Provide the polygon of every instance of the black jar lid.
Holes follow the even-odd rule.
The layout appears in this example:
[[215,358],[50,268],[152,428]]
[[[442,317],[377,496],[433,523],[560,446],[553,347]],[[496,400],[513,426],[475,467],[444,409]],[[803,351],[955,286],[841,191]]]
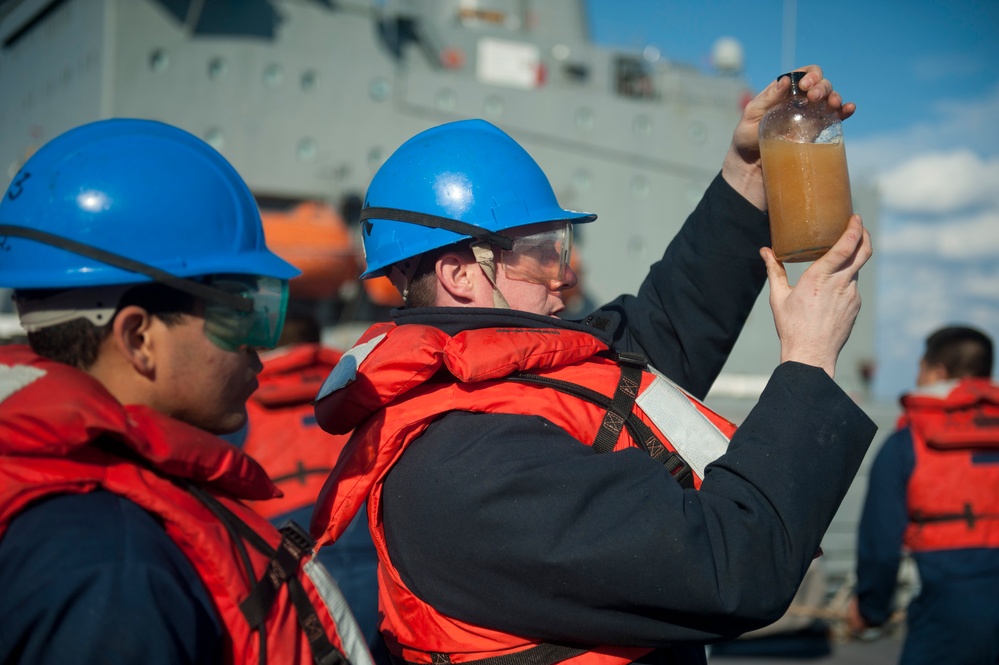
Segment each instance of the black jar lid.
[[784,73],[777,77],[777,81],[785,77],[789,77],[791,81],[791,94],[797,94],[799,91],[798,84],[802,78],[806,75],[807,72],[799,71],[794,71],[792,72]]

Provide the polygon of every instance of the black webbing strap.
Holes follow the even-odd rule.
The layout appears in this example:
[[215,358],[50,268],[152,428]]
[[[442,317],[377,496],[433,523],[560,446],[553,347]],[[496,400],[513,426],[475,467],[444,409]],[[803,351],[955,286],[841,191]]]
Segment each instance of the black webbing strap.
[[299,624],[309,642],[315,665],[336,665],[349,663],[345,657],[329,640],[316,611],[301,582],[298,578],[293,576],[288,581],[289,596],[295,608]]
[[910,516],[910,521],[918,526],[937,523],[959,521],[964,521],[969,529],[973,529],[977,521],[985,519],[995,519],[999,518],[999,514],[983,513],[975,513],[969,503],[965,503],[962,512],[958,513],[932,513],[928,514],[918,510],[914,511]]
[[[586,648],[560,644],[543,643],[519,652],[498,656],[488,657],[471,661],[465,661],[460,665],[553,665],[581,655],[587,652]],[[444,653],[432,653],[431,656],[433,665],[451,665],[452,661],[449,655]],[[392,660],[395,665],[426,665],[397,658],[393,655]]]
[[[608,411],[593,445],[597,453],[610,452],[620,432],[620,427],[614,435],[610,426],[605,440],[601,441],[604,425],[608,423],[608,418],[622,420],[633,440],[644,448],[652,458],[660,462],[680,485],[685,488],[692,488],[694,484],[694,476],[691,468],[678,454],[668,449],[652,430],[635,414],[630,405],[627,411],[614,411],[614,405],[620,393],[630,389],[630,387],[622,388],[620,381],[613,399],[581,385],[557,379],[519,371],[504,378],[516,382],[531,383],[551,388],[590,402]],[[645,367],[645,358],[634,354],[619,354],[616,359],[622,368],[622,382],[626,374],[639,377],[638,383],[640,384],[641,367]],[[600,441],[601,448],[597,449],[597,441]],[[621,397],[621,402],[625,401],[626,397]],[[635,398],[631,398],[632,406]]]
[[207,507],[221,521],[235,541],[242,539],[250,542],[253,547],[266,556],[270,557],[275,554],[275,549],[258,533],[242,520],[211,494],[196,485],[188,483],[185,488]]
[[264,538],[208,492],[194,485],[187,485],[188,490],[219,518],[236,544],[248,573],[253,578],[253,569],[240,538],[247,540],[253,547],[270,559],[268,566],[247,597],[240,604],[240,609],[252,629],[259,632],[261,648],[260,663],[266,662],[266,633],[262,627],[281,586],[287,584],[290,598],[295,608],[299,625],[309,642],[315,665],[336,665],[349,662],[328,639],[317,612],[297,575],[301,559],[313,549],[314,541],[302,527],[289,519],[279,530],[283,537],[277,549],[270,546]]
[[253,629],[259,629],[263,624],[274,602],[281,587],[287,583],[296,573],[302,554],[287,538],[282,538],[281,542],[260,579],[256,583],[248,597],[240,603],[240,609]]
[[647,451],[651,458],[661,463],[680,485],[685,488],[692,488],[694,484],[694,478],[692,469],[680,455],[666,447],[649,426],[636,415],[633,411],[629,411],[625,423],[634,439]]
[[364,225],[365,232],[370,233],[371,224],[367,220],[373,218],[404,222],[430,228],[438,228],[462,235],[470,236],[488,242],[505,250],[511,250],[513,246],[513,239],[477,226],[449,218],[424,213],[385,207],[367,207],[360,212],[360,220]]
[[155,281],[197,297],[224,305],[243,312],[252,311],[254,301],[196,281],[176,276],[157,268],[115,253],[60,236],[35,229],[0,223],[0,237],[9,236],[24,238],[83,256],[117,268],[144,275]]
[[592,445],[595,451],[600,454],[612,451],[627,420],[631,417],[641,382],[642,369],[623,363],[620,367],[620,378],[613,397]]

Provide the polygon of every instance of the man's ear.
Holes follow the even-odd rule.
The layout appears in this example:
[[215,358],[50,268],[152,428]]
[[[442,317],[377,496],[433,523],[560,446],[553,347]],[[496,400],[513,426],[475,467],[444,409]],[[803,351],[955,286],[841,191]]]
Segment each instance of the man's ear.
[[953,378],[945,365],[941,363],[936,363],[928,366],[927,371],[932,381],[935,382],[947,381]]
[[465,255],[455,252],[449,252],[441,255],[434,266],[439,284],[452,298],[460,302],[465,302],[473,300],[475,296],[475,280],[481,273],[476,263],[470,262]]
[[131,305],[123,308],[116,314],[112,324],[111,343],[115,352],[119,354],[123,360],[141,374],[151,376],[155,369],[154,345],[151,330],[153,323],[153,316],[145,309],[136,305]]
[[920,360],[916,384],[920,387],[948,380],[952,378],[947,369],[942,363],[930,363],[924,358]]

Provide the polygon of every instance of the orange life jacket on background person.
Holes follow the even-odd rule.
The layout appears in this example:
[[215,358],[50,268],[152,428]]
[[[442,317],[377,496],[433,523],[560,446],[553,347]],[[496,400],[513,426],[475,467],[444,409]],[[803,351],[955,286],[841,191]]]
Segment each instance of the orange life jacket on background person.
[[221,439],[144,406],[122,406],[93,377],[67,365],[43,359],[24,346],[0,347],[0,538],[17,515],[45,496],[105,490],[126,498],[158,518],[164,530],[194,566],[214,604],[227,634],[226,662],[269,665],[348,661],[353,665],[370,664],[361,635],[326,570],[312,560],[309,536],[291,529],[278,531],[239,499],[264,499],[277,493],[258,463]]
[[269,519],[278,517],[313,504],[350,435],[331,435],[323,431],[317,424],[312,402],[321,385],[341,356],[340,352],[320,345],[311,343],[294,345],[263,355],[263,369],[258,376],[259,386],[247,402],[248,422],[246,438],[241,449],[260,463],[285,496],[251,504],[255,510]]
[[900,422],[911,429],[915,458],[915,467],[909,480],[907,492],[909,519],[904,538],[905,545],[913,552],[965,548],[999,548],[999,386],[986,379],[966,379],[944,386],[945,392],[935,388],[907,395],[901,400],[906,412]]
[[322,428],[336,432],[357,429],[320,496],[311,525],[321,544],[336,539],[367,498],[369,522],[379,555],[381,629],[393,654],[410,663],[469,663],[496,656],[508,656],[537,664],[564,662],[608,665],[631,662],[652,650],[648,648],[606,647],[575,648],[545,643],[472,625],[439,613],[409,590],[389,558],[380,510],[384,478],[398,459],[438,416],[449,411],[541,415],[599,453],[641,446],[666,466],[680,482],[698,488],[706,465],[724,453],[735,427],[657,373],[647,370],[644,359],[636,356],[611,359],[607,345],[586,332],[562,328],[525,329],[503,328],[467,330],[452,336],[431,326],[383,324],[374,325],[341,360],[317,396],[316,415]]

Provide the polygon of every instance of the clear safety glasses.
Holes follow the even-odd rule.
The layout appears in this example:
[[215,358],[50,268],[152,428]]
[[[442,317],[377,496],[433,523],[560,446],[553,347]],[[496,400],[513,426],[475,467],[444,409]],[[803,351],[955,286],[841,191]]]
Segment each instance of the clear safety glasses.
[[288,303],[288,282],[277,278],[242,275],[218,275],[209,279],[206,283],[210,287],[252,302],[252,309],[244,311],[211,299],[206,299],[205,318],[205,335],[218,347],[227,351],[235,351],[244,346],[263,348],[272,348],[276,346],[282,331]]
[[511,279],[540,284],[553,288],[560,288],[566,277],[566,269],[570,262],[572,247],[572,223],[565,221],[553,229],[514,239],[511,250],[501,250],[500,259],[504,266],[506,276]]

